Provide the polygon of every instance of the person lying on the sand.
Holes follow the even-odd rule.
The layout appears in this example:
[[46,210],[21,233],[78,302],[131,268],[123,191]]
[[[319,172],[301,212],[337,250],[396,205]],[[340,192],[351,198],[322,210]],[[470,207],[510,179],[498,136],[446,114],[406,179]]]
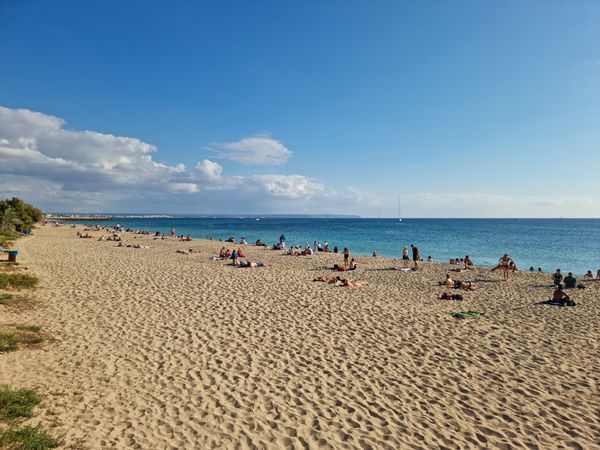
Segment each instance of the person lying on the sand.
[[313,281],[317,282],[333,282],[335,281],[337,277],[333,275],[323,275],[313,279]]
[[479,286],[472,282],[468,281],[455,281],[454,286],[455,288],[473,291],[479,288]]
[[331,275],[322,275],[322,276],[314,278],[313,281],[325,282],[339,286],[354,288],[363,287],[369,284],[365,281],[351,280],[339,276]]
[[463,296],[459,294],[452,294],[451,292],[445,291],[438,298],[442,300],[463,300]]

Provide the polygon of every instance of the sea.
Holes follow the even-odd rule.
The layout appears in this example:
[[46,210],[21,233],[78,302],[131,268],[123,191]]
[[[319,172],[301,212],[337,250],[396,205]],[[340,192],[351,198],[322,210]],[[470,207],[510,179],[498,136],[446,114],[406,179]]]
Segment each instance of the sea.
[[580,275],[591,269],[594,275],[600,266],[600,219],[410,219],[330,218],[240,217],[198,217],[113,215],[113,219],[107,222],[87,221],[82,223],[118,224],[125,227],[169,234],[171,227],[175,227],[177,235],[189,235],[193,238],[223,240],[233,237],[237,243],[242,236],[251,244],[259,239],[268,244],[278,243],[280,234],[285,234],[287,246],[329,242],[331,249],[336,246],[341,250],[347,246],[353,255],[371,255],[375,250],[379,256],[400,257],[404,245],[414,244],[419,248],[423,259],[431,255],[434,261],[443,262],[468,255],[480,266],[494,266],[503,253],[507,252],[516,262],[520,269],[527,270],[532,266],[537,271],[540,267],[545,273],[558,269]]

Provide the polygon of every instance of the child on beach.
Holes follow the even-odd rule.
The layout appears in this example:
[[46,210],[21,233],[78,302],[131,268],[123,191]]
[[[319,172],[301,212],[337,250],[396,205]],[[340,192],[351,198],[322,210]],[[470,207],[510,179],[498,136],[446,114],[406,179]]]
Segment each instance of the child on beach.
[[343,256],[345,269],[349,267],[348,262],[349,264],[349,250],[346,246],[343,251]]

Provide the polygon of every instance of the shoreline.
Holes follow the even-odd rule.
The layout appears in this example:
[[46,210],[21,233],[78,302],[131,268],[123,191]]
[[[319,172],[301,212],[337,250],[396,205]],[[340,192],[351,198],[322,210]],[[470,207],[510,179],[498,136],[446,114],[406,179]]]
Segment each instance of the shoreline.
[[[194,240],[191,242],[220,242],[224,245],[231,245],[235,246],[240,245],[255,246],[250,242],[247,244],[240,244],[237,242],[230,243],[218,238],[212,239],[208,237],[197,234],[188,234]],[[517,260],[517,267],[520,272],[541,273],[550,276],[554,273],[555,269],[549,270],[538,270],[539,265],[529,266],[535,268],[532,272],[527,268],[523,268]],[[65,222],[64,225],[75,225],[79,227],[94,227],[97,225],[101,227],[108,228],[115,227],[117,223],[111,224],[83,224],[76,221],[72,223]],[[398,251],[399,257],[391,256],[387,253],[381,254],[378,252],[377,258],[384,259],[394,260],[400,263],[402,262],[401,254],[402,250],[399,246]],[[575,276],[583,278],[587,270],[592,270],[595,276],[596,270],[594,266],[590,266],[590,269],[580,272],[569,270],[563,270],[564,273],[572,272]],[[449,257],[448,262],[433,258],[433,263],[438,265],[447,266],[450,271],[455,267],[449,263],[450,258]],[[496,259],[494,262],[490,264],[480,263],[475,266],[482,269],[492,269],[497,263]],[[353,255],[363,258],[373,257],[371,253],[354,252]],[[337,255],[333,251],[327,252],[320,251],[314,255],[327,254]],[[340,244],[340,250],[337,254],[342,259],[341,249],[346,245],[344,244]],[[154,237],[154,233],[161,230],[153,230],[155,231],[145,230],[150,232],[149,236]],[[420,262],[422,264],[427,264],[426,257],[425,255]],[[167,236],[168,230],[165,229],[165,236],[170,240],[172,239]],[[269,243],[266,248],[270,249],[271,245],[276,244],[275,243]],[[413,266],[412,257],[410,261],[410,266]],[[133,233],[122,231],[128,235]],[[442,219],[445,220],[454,220],[452,219]],[[533,219],[537,221],[542,219]],[[581,219],[572,219],[576,221]],[[433,220],[440,220],[438,219],[430,219]],[[467,219],[470,220],[477,220],[475,219]],[[479,219],[482,220],[489,220],[487,219]],[[546,219],[549,220],[556,220],[554,219]],[[286,249],[290,247],[287,245]],[[492,257],[486,257],[492,259]],[[455,219],[459,220],[463,219]],[[504,219],[496,219],[500,220]]]
[[[34,423],[51,424],[65,433],[66,444],[80,441],[85,448],[252,448],[362,448],[451,447],[473,448],[505,446],[555,448],[557,442],[591,449],[599,431],[593,419],[600,406],[597,390],[600,368],[598,337],[600,283],[588,283],[588,289],[573,291],[578,306],[565,308],[536,304],[551,293],[551,281],[547,273],[518,272],[506,283],[486,269],[451,274],[453,278],[474,280],[481,288],[463,293],[464,301],[437,301],[448,266],[434,264],[430,270],[406,273],[388,269],[394,259],[358,256],[359,271],[340,275],[369,283],[355,290],[311,281],[316,277],[333,273],[327,268],[342,261],[342,254],[319,254],[315,257],[290,257],[249,245],[243,247],[251,259],[264,261],[266,268],[238,268],[210,259],[226,243],[218,241],[157,241],[141,235],[125,234],[125,244],[144,244],[153,248],[116,247],[117,243],[75,237],[81,226],[41,227],[18,243],[23,263],[42,280],[36,293],[41,305],[26,318],[44,325],[56,339],[39,350],[0,355],[0,383],[37,388],[46,396]],[[451,311],[481,311],[480,318],[457,320],[449,315]],[[197,251],[187,256],[176,252],[191,247]]]

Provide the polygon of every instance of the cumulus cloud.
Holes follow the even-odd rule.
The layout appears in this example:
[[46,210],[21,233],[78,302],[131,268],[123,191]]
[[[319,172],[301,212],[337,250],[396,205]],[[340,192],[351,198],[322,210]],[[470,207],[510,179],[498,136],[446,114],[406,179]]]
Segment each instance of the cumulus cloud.
[[322,183],[311,180],[306,177],[298,175],[257,175],[250,178],[250,181],[258,186],[267,193],[275,196],[288,198],[292,199],[303,198],[309,199],[326,191],[325,187]]
[[218,183],[223,181],[222,172],[223,169],[221,165],[208,159],[204,159],[195,166],[195,169],[201,181],[204,181],[210,183]]
[[248,165],[281,165],[286,163],[291,157],[293,153],[288,149],[279,141],[268,136],[263,136],[259,135],[246,138],[233,142],[213,143],[209,148],[217,158],[233,160]]
[[[258,206],[267,212],[270,207],[285,207],[292,211],[295,205],[322,196],[334,198],[337,194],[326,188],[323,183],[298,174],[284,175],[279,174],[240,176],[224,176],[222,164],[205,158],[188,171],[184,164],[169,165],[153,160],[158,148],[136,138],[116,136],[92,131],[77,131],[66,128],[66,122],[60,118],[24,109],[0,108],[0,196],[19,195],[42,206],[67,211],[115,211],[115,205],[134,212],[144,207],[157,208],[161,205],[168,210],[175,206],[187,208],[186,212],[222,211],[221,207],[238,203]],[[263,135],[220,146],[228,157],[245,163],[277,164],[285,162],[292,154],[278,141]],[[203,211],[191,210],[190,196],[202,205]],[[309,212],[313,212],[308,203],[303,203]]]

